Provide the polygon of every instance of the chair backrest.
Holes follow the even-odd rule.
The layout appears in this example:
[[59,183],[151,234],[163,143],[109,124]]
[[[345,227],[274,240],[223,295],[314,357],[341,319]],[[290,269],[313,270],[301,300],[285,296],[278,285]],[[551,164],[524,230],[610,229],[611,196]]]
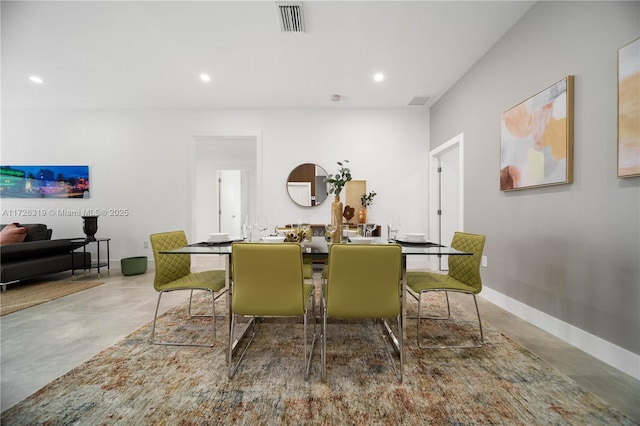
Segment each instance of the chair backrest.
[[325,292],[327,315],[332,317],[347,318],[392,318],[398,315],[401,309],[402,248],[397,244],[381,245],[333,244],[330,248],[328,262],[327,282]]
[[187,275],[191,272],[191,257],[187,254],[160,254],[161,251],[173,250],[187,245],[187,240],[184,231],[170,231],[172,232],[156,233],[151,235],[150,238],[153,252],[155,267],[154,287],[157,291],[161,291],[163,285]]
[[451,245],[455,249],[465,252],[470,252],[474,255],[449,256],[448,260],[449,270],[448,275],[453,278],[468,285],[471,291],[477,294],[481,291],[482,287],[480,272],[481,259],[485,242],[485,236],[481,235],[459,232],[455,232]]
[[302,247],[296,243],[284,243],[272,244],[240,242],[232,244],[233,285],[232,298],[232,312],[241,315],[270,316],[286,316],[303,315],[305,303],[303,287],[304,283],[303,274]]

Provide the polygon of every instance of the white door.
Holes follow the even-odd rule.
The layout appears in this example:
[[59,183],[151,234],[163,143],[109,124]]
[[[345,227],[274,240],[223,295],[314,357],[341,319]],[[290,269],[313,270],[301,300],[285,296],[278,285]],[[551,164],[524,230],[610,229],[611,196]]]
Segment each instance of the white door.
[[220,170],[218,173],[218,203],[219,207],[218,218],[218,226],[219,232],[224,232],[234,236],[241,235],[242,211],[242,170]]
[[302,206],[311,206],[311,182],[288,182],[288,192],[293,201]]
[[[435,219],[431,224],[430,238],[444,245],[450,245],[455,231],[463,231],[463,135],[461,134],[431,152],[432,166],[431,179],[433,183],[430,206],[431,217]],[[448,270],[448,256],[441,256],[438,266],[440,270]]]

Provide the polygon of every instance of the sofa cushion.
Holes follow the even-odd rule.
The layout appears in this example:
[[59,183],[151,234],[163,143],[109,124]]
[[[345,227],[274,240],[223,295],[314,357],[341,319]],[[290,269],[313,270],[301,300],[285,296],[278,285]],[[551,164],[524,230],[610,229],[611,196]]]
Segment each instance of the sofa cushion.
[[28,232],[27,228],[20,227],[13,223],[5,226],[0,232],[0,245],[12,244],[21,243],[25,240],[26,235]]
[[[26,236],[24,240],[25,242],[32,241],[46,240],[50,240],[52,236],[52,229],[49,229],[46,224],[17,224],[18,226],[27,230]],[[9,225],[5,224],[0,225],[0,231]]]
[[20,225],[29,230],[24,241],[27,242],[31,241],[50,240],[52,233],[52,229],[50,229],[44,224],[22,224]]
[[44,257],[52,255],[68,253],[74,249],[83,246],[84,242],[77,243],[75,242],[72,243],[70,239],[61,239],[57,240],[50,240],[26,242],[20,244],[0,245],[0,260],[4,263],[14,260],[24,260],[30,258]]

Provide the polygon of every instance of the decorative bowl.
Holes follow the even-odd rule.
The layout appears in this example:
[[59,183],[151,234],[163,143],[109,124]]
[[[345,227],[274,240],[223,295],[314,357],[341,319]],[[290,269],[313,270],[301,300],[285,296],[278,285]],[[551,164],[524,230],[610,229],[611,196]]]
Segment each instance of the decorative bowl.
[[422,233],[406,233],[405,236],[407,241],[412,242],[424,242],[426,239],[426,234]]
[[208,241],[211,242],[215,242],[228,241],[229,239],[229,234],[227,233],[209,233],[208,236]]

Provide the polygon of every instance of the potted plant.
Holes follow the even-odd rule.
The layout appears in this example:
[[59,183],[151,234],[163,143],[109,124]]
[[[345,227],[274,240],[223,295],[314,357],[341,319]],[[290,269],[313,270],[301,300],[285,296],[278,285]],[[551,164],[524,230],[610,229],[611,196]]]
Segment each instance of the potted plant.
[[337,163],[340,167],[338,173],[334,174],[329,174],[325,180],[329,185],[329,194],[333,193],[339,200],[339,196],[346,183],[347,182],[352,180],[350,169],[344,164],[349,162],[349,160],[345,160]]
[[373,199],[377,194],[374,190],[368,193],[370,194],[363,193],[361,197],[361,206],[359,210],[358,217],[359,223],[366,223],[367,215],[367,207],[373,204]]
[[331,206],[331,221],[332,225],[335,225],[335,231],[332,232],[331,237],[331,243],[338,243],[342,241],[343,232],[342,227],[343,204],[340,200],[340,194],[347,182],[352,180],[350,169],[346,165],[349,161],[345,160],[341,162],[336,163],[340,166],[339,171],[335,175],[329,174],[325,180],[329,186],[329,194],[333,193],[335,197],[334,201]]

